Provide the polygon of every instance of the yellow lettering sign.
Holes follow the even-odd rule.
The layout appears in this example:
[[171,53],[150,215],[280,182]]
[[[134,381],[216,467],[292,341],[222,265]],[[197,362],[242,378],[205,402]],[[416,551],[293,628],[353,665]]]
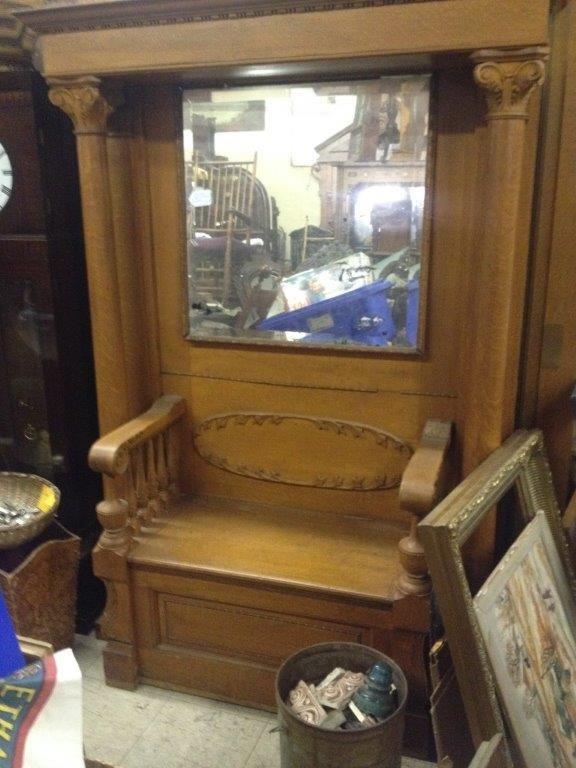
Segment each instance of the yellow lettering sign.
[[10,741],[11,737],[11,733],[8,732],[13,730],[13,724],[6,720],[0,719],[0,737],[6,741]]
[[4,684],[0,693],[0,697],[4,697],[9,694],[12,693],[19,698],[26,698],[29,703],[33,698],[36,692],[34,688],[23,687],[9,684]]
[[22,709],[22,706],[18,707],[11,707],[6,704],[0,703],[0,713],[4,712],[12,716],[12,720],[16,720],[19,714]]

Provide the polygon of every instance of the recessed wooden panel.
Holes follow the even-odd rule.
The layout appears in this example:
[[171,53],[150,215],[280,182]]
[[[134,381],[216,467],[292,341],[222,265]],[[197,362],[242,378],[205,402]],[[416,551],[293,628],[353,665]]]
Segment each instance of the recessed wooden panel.
[[[374,517],[407,526],[409,517],[398,508],[398,489],[363,491],[276,483],[230,472],[204,461],[191,445],[196,425],[222,411],[253,410],[272,412],[287,410],[323,420],[340,416],[356,419],[376,429],[398,435],[413,448],[418,444],[426,420],[429,416],[449,420],[454,420],[457,399],[428,396],[415,397],[411,395],[384,391],[371,393],[332,391],[316,388],[259,385],[231,380],[217,380],[201,377],[167,375],[163,377],[163,392],[184,396],[188,404],[183,433],[186,447],[182,452],[182,489],[187,493],[210,495],[294,508],[319,510],[340,515]],[[330,467],[330,456],[320,459],[307,441],[298,445],[298,456],[312,468],[322,460],[324,467]],[[244,457],[244,462],[253,465],[269,447],[254,439]],[[331,475],[339,475],[346,463],[334,461]],[[296,458],[286,452],[284,458],[287,466],[292,466]]]
[[[344,598],[336,596],[327,600],[325,594],[317,594],[296,589],[288,591],[283,586],[266,581],[261,589],[255,584],[220,576],[197,575],[188,573],[167,572],[151,567],[138,567],[133,570],[133,580],[139,631],[144,645],[156,645],[158,641],[158,628],[150,621],[153,604],[147,598],[155,593],[168,594],[216,603],[229,604],[284,615],[308,617],[314,620],[349,624],[374,628],[384,632],[399,623],[394,612],[401,605],[400,601],[385,603],[362,600],[355,596]],[[422,626],[420,631],[425,631],[426,627]]]
[[160,642],[227,656],[249,658],[263,662],[278,663],[288,656],[305,646],[327,641],[362,642],[364,633],[360,628],[283,615],[218,603],[179,597],[160,593],[157,597],[160,622]]
[[[194,433],[194,445],[199,454],[210,463],[235,474],[275,482],[319,488],[368,491],[394,488],[399,486],[403,472],[413,451],[408,444],[394,435],[362,424],[304,416],[260,413],[237,413],[213,416],[199,424]],[[254,452],[254,446],[261,448],[259,454]],[[310,461],[310,451],[314,456],[314,461]]]

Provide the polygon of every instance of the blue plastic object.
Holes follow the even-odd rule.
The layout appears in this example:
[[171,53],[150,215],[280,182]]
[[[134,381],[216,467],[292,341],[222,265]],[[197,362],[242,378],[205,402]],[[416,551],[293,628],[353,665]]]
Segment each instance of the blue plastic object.
[[393,672],[391,666],[384,661],[379,661],[368,671],[366,682],[353,696],[353,701],[362,712],[380,719],[386,718],[396,707],[395,694],[396,690],[393,684]]
[[387,299],[387,292],[391,284],[389,281],[378,281],[373,283],[299,309],[275,315],[260,322],[257,327],[260,330],[303,332],[309,334],[303,341],[326,342],[347,340],[370,346],[387,346],[397,333]]
[[26,662],[20,649],[10,616],[3,596],[0,592],[0,678],[6,677],[25,666]]
[[408,292],[407,299],[407,339],[410,346],[417,347],[418,335],[419,303],[419,279],[413,279],[408,282],[407,288]]

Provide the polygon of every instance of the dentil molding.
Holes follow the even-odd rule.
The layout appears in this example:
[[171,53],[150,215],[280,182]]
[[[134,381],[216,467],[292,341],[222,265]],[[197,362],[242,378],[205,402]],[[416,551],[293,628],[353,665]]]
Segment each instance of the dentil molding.
[[69,0],[65,3],[58,0],[46,0],[42,8],[34,13],[20,13],[19,17],[35,31],[40,34],[128,27],[135,27],[259,17],[264,16],[308,13],[398,5],[423,4],[429,2],[444,2],[448,0],[100,0],[96,2],[89,0]]

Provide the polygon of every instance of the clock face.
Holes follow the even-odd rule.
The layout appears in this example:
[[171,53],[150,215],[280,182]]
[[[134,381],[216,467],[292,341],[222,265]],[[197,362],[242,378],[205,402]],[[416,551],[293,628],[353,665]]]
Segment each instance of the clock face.
[[11,196],[13,183],[13,171],[11,162],[7,152],[1,142],[0,145],[0,211],[6,206]]

